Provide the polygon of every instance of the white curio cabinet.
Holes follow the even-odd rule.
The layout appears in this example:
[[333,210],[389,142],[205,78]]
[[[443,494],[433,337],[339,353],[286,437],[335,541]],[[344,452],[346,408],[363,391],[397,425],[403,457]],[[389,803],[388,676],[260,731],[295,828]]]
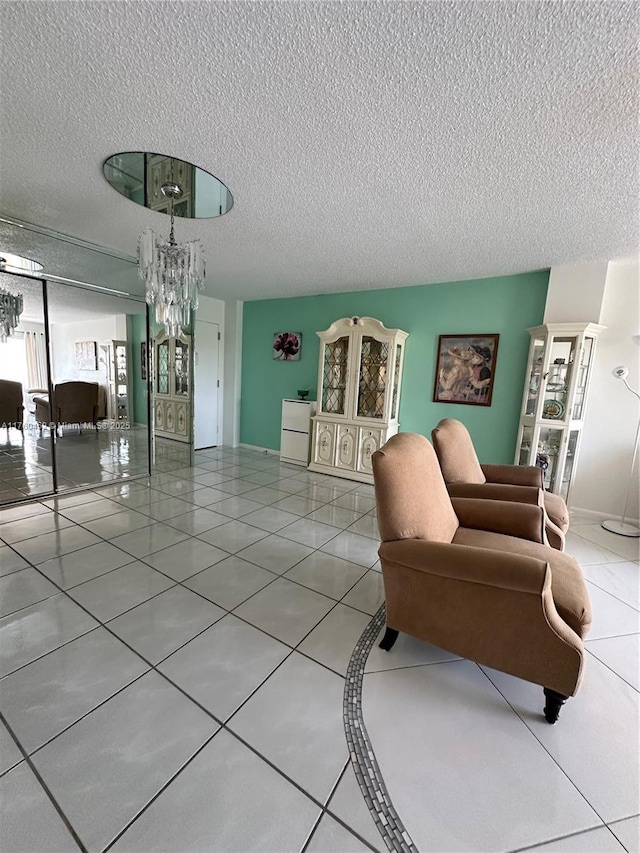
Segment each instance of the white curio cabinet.
[[176,338],[169,338],[163,331],[154,341],[154,431],[156,435],[184,442],[191,442],[191,375],[190,356],[191,339],[189,335],[183,334]]
[[405,341],[409,334],[399,329],[388,329],[378,320],[367,316],[337,319],[326,331],[317,333],[321,342],[319,364],[317,412],[313,419],[311,470],[369,483],[373,482],[371,457],[399,428],[398,417]]
[[575,474],[598,335],[605,327],[591,323],[563,323],[545,325],[529,329],[531,339],[521,413],[515,463],[522,465],[536,465],[543,470],[544,488],[568,500],[572,478]]
[[128,346],[126,341],[118,341],[112,340],[100,344],[100,359],[103,364],[106,373],[107,393],[107,406],[106,417],[111,420],[123,422],[131,421],[131,414],[129,409],[131,397],[129,387],[129,371]]

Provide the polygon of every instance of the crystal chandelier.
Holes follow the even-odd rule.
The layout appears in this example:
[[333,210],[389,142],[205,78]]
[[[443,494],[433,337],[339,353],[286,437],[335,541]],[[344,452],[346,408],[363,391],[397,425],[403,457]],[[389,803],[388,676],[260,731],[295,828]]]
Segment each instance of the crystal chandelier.
[[138,249],[139,275],[146,285],[146,301],[155,311],[156,322],[164,326],[167,337],[174,338],[180,335],[183,328],[189,326],[192,311],[198,307],[198,293],[203,291],[205,272],[204,250],[199,240],[184,244],[177,244],[174,238],[174,201],[182,195],[182,189],[178,184],[170,182],[162,185],[161,192],[169,201],[171,223],[168,243],[149,228],[140,236]]
[[14,295],[0,288],[0,343],[6,343],[7,339],[12,335],[19,322],[19,318],[23,311],[23,298],[22,294]]

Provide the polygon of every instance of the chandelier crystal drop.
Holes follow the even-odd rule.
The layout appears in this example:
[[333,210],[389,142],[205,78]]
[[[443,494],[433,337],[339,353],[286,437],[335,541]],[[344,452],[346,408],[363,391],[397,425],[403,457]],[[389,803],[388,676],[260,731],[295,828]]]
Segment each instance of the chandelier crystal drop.
[[23,298],[22,294],[12,294],[0,288],[0,343],[6,343],[7,339],[12,335],[19,322],[19,318],[23,311]]
[[174,201],[183,194],[178,184],[168,183],[161,186],[161,191],[170,201],[171,228],[168,242],[149,228],[140,236],[138,248],[139,275],[146,285],[146,302],[155,309],[156,321],[163,326],[168,337],[176,339],[190,323],[192,311],[198,307],[198,294],[204,290],[205,269],[204,250],[199,240],[179,245],[174,238]]

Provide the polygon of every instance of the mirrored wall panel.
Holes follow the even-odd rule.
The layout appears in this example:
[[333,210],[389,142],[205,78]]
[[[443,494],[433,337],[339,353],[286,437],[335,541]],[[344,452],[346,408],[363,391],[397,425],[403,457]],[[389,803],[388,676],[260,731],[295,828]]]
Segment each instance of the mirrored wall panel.
[[21,297],[21,310],[17,324],[3,342],[0,335],[0,504],[49,493],[54,490],[52,444],[50,433],[39,428],[36,418],[37,398],[48,394],[48,373],[44,318],[43,285],[41,281],[0,273],[0,296]]
[[146,357],[147,345],[146,305],[142,302],[56,282],[47,282],[47,291],[52,385],[52,394],[36,399],[36,420],[43,432],[48,429],[54,432],[58,492],[143,475],[149,472],[148,390]]
[[129,479],[193,466],[193,381],[194,359],[191,328],[186,328],[179,339],[168,340],[159,326],[148,327],[148,313],[134,258],[113,255],[110,251],[27,223],[17,223],[0,216],[0,253],[14,252],[42,263],[41,273],[0,270],[0,289],[23,298],[19,320],[0,345],[0,506],[34,497],[119,482],[119,494],[127,494]]

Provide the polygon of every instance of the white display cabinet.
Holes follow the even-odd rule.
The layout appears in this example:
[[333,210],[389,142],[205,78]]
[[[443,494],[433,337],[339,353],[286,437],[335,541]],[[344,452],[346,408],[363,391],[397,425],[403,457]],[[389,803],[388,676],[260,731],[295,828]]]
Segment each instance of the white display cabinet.
[[169,338],[163,331],[154,341],[153,388],[154,433],[159,436],[190,443],[192,434],[191,415],[191,371],[190,360],[191,336],[183,334],[176,338]]
[[568,502],[572,478],[575,474],[598,335],[605,327],[592,323],[545,324],[528,330],[531,340],[521,412],[515,463],[522,465],[536,465],[542,469],[545,490],[561,495]]
[[311,418],[316,410],[316,402],[297,399],[283,399],[282,405],[280,461],[301,465],[308,466],[310,453],[311,427]]
[[398,416],[405,342],[409,334],[399,329],[388,329],[379,320],[368,317],[350,317],[335,321],[326,331],[317,333],[321,341],[319,364],[317,414],[313,417],[312,452],[310,470],[373,484],[371,456],[399,429]]
[[107,391],[107,406],[106,417],[112,421],[128,422],[132,419],[129,408],[131,397],[129,387],[130,383],[128,349],[127,341],[112,340],[100,344],[101,361],[103,362],[106,373]]

